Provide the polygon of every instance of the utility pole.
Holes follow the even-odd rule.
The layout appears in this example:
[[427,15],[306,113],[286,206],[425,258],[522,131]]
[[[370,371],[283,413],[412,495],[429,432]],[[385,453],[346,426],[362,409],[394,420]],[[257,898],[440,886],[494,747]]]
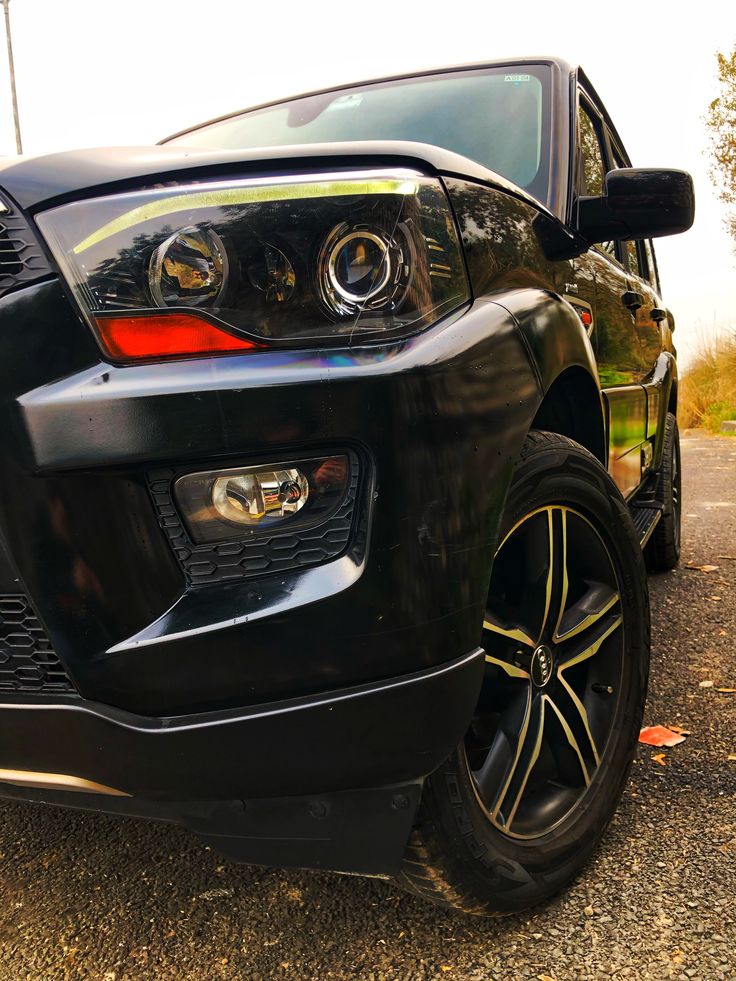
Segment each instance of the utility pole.
[[7,48],[10,80],[15,133],[16,149],[18,154],[22,154],[22,147],[19,118],[12,46],[10,23],[9,6],[10,0],[1,0],[4,8]]

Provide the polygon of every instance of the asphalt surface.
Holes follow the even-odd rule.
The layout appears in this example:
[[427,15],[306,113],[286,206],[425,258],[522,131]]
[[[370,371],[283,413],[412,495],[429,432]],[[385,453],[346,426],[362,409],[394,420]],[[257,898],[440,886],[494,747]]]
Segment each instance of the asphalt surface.
[[[652,578],[653,660],[647,722],[682,726],[692,732],[684,744],[664,751],[663,766],[653,758],[660,751],[641,745],[629,786],[602,848],[583,876],[563,895],[534,913],[501,920],[479,920],[437,910],[381,881],[243,867],[228,863],[176,828],[16,803],[0,803],[0,979],[96,978],[113,981],[125,978],[329,978],[392,979],[455,978],[502,981],[522,979],[736,979],[736,758],[736,695],[716,691],[736,684],[736,439],[695,436],[683,439],[685,512],[683,560],[678,570]],[[710,573],[686,568],[687,563],[719,566]]]

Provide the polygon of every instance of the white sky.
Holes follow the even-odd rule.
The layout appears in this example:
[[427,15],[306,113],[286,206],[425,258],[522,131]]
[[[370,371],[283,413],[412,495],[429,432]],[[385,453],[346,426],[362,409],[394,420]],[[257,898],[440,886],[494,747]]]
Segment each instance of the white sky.
[[[685,235],[658,241],[657,252],[665,299],[677,319],[676,342],[685,360],[700,334],[736,325],[736,256],[722,224],[722,213],[707,176],[706,138],[702,117],[715,93],[715,50],[731,50],[736,41],[736,5],[730,0],[701,0],[686,7],[677,0],[656,0],[602,4],[531,0],[524,2],[401,0],[369,3],[326,0],[11,0],[10,9],[24,150],[31,154],[86,146],[148,144],[192,123],[267,100],[326,86],[410,70],[525,54],[556,54],[583,65],[604,100],[635,165],[679,167],[691,171],[696,183],[697,213],[695,228]],[[0,26],[0,154],[15,153],[3,33]]]

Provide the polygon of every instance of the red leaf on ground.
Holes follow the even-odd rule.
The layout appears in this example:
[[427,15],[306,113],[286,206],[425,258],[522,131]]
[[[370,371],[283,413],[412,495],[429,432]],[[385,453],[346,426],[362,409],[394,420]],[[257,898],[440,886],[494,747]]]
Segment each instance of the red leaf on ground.
[[670,729],[663,726],[650,726],[642,729],[639,738],[640,743],[657,747],[673,747],[681,743],[685,740],[685,736],[674,732]]

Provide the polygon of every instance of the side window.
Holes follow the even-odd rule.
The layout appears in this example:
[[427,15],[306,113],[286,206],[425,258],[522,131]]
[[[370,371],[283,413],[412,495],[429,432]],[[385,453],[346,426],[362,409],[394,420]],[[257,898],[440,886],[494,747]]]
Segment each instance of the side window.
[[625,247],[628,261],[628,268],[631,273],[645,279],[647,278],[646,272],[643,266],[640,248],[642,243],[634,240],[630,240],[625,243]]
[[606,170],[598,125],[581,102],[578,111],[579,148],[581,155],[581,173],[579,177],[579,193],[592,196],[602,195],[604,190],[604,179]]
[[658,279],[656,261],[652,244],[650,240],[644,240],[642,244],[643,246],[646,263],[646,270],[643,277],[647,279],[658,294],[660,290]]
[[[598,196],[604,194],[604,181],[607,170],[606,166],[599,122],[588,110],[585,104],[581,100],[578,110],[578,151],[579,155],[578,172],[578,191],[579,195]],[[598,248],[613,257],[618,259],[615,242],[600,243]]]

